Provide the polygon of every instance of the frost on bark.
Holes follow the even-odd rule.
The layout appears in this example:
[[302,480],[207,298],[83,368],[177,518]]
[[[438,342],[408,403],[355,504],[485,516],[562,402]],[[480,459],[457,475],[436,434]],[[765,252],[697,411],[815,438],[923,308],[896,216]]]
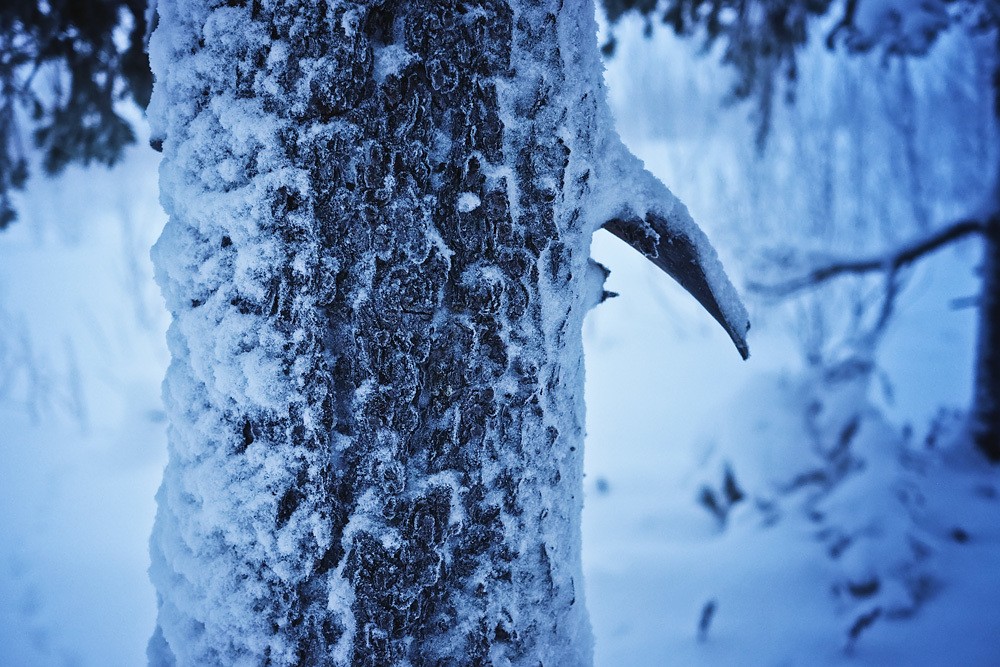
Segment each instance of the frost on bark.
[[651,259],[663,259],[674,239],[685,255],[671,270],[717,304],[715,314],[741,344],[746,317],[704,237],[676,199],[622,151],[605,109],[591,3],[432,0],[371,2],[162,0],[150,54],[157,77],[152,108],[155,134],[163,141],[162,199],[170,220],[154,251],[158,279],[174,319],[168,335],[173,359],[163,391],[170,416],[169,452],[151,548],[160,615],[148,654],[155,665],[577,665],[591,662],[591,642],[581,583],[580,533],[583,422],[581,322],[586,310],[600,300],[604,272],[588,258],[592,231],[613,219]]

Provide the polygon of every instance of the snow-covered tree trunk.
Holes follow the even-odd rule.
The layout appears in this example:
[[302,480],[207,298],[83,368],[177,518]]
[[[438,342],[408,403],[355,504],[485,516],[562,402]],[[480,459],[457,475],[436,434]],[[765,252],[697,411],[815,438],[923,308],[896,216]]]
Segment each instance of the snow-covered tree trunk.
[[170,418],[169,452],[152,543],[152,576],[159,598],[158,626],[149,648],[151,663],[194,665],[574,665],[590,663],[591,644],[581,582],[580,531],[583,423],[581,322],[601,296],[604,272],[589,259],[590,234],[605,222],[678,279],[720,320],[744,352],[745,314],[703,237],[678,201],[621,148],[605,108],[591,2],[523,1],[159,0],[160,21],[150,47],[156,82],[151,112],[156,136],[163,141],[162,201],[171,219],[154,250],[157,276],[174,319],[168,335],[173,361],[163,390]]

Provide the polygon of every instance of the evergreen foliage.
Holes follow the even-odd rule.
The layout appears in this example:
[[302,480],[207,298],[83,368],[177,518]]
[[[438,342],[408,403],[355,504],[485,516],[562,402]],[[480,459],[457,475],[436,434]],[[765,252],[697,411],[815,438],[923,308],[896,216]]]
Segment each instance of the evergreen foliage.
[[[958,21],[975,31],[993,30],[1000,19],[996,3],[977,0],[933,0],[911,10],[893,2],[864,4],[865,14],[858,12],[863,0],[847,0],[843,3],[819,0],[602,0],[608,19],[613,25],[629,12],[636,12],[646,20],[647,32],[652,31],[653,21],[660,21],[680,36],[702,38],[705,52],[722,43],[722,62],[733,69],[735,78],[731,92],[732,101],[752,100],[755,104],[756,140],[759,149],[763,149],[771,127],[774,99],[782,89],[787,100],[793,100],[798,71],[797,58],[818,23],[827,26],[826,45],[832,49],[839,43],[852,52],[866,52],[877,48],[887,55],[924,55],[940,34]],[[612,26],[611,36],[602,48],[605,55],[613,55],[616,43]]]
[[29,159],[25,136],[30,131],[34,145],[41,152],[41,165],[46,174],[56,174],[70,164],[96,162],[111,165],[119,160],[125,147],[136,140],[131,123],[114,108],[117,101],[130,98],[144,108],[148,102],[153,82],[144,48],[146,24],[144,0],[6,0],[0,7],[0,230],[17,218],[11,191],[23,187],[29,175]]

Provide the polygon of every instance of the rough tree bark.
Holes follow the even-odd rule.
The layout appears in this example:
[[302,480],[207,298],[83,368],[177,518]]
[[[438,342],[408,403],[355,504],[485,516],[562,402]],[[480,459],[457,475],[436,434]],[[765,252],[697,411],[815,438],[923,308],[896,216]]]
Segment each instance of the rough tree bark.
[[586,310],[600,300],[605,272],[589,258],[591,233],[606,222],[687,287],[721,322],[745,355],[746,315],[705,240],[680,203],[621,148],[605,107],[591,2],[550,1],[161,0],[151,53],[156,80],[151,116],[164,153],[160,187],[169,222],[154,250],[157,277],[174,318],[168,336],[173,359],[163,391],[170,418],[169,451],[151,549],[160,616],[149,650],[152,664],[341,665],[588,664],[592,654],[579,557],[583,429],[581,323]]

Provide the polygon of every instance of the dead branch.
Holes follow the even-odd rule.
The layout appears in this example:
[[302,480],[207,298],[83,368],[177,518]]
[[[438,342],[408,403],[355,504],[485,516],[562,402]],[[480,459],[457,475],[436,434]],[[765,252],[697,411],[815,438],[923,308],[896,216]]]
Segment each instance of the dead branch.
[[869,258],[836,260],[814,268],[804,275],[786,281],[775,283],[767,283],[752,281],[746,286],[749,290],[772,297],[785,297],[807,288],[815,286],[842,275],[849,274],[857,275],[880,271],[892,276],[901,269],[923,257],[949,244],[972,234],[987,234],[993,222],[965,218],[932,233],[906,243],[890,252]]

